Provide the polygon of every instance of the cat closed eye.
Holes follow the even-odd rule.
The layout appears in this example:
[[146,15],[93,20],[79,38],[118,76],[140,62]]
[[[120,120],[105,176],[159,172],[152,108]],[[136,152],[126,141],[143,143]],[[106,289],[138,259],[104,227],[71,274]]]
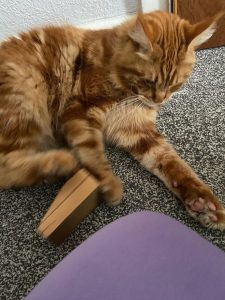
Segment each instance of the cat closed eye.
[[145,85],[149,86],[150,87],[155,85],[155,81],[153,80],[149,80],[145,79],[144,81]]

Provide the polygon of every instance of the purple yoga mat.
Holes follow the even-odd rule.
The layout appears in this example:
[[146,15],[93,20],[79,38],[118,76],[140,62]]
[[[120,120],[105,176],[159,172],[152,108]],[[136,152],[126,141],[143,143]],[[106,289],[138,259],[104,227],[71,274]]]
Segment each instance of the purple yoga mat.
[[158,213],[146,212],[140,212],[122,218],[110,224],[95,234],[70,254],[50,272],[44,280],[28,295],[27,300],[119,300],[210,300],[225,299],[225,253],[220,250],[174,219]]

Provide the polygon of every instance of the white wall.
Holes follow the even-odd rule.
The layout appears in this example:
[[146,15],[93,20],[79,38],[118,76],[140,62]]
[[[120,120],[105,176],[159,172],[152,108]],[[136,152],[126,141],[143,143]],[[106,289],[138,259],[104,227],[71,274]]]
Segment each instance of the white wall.
[[17,32],[25,30],[31,27],[36,26],[53,23],[54,24],[71,23],[77,25],[85,25],[87,27],[109,27],[120,22],[122,20],[128,15],[134,13],[143,7],[145,11],[158,8],[162,5],[162,1],[166,2],[168,0],[0,0],[0,40],[10,35],[16,34]]
[[133,13],[141,8],[141,0],[0,0],[0,38],[4,38],[5,36],[10,35],[33,26],[52,23],[62,23],[69,22],[75,24],[81,24],[97,20],[109,18],[120,17]]
[[[148,12],[156,10],[159,10],[170,11],[170,1],[172,0],[122,0],[120,0],[125,2],[123,3],[127,3],[126,6],[129,7],[129,5],[133,5],[133,6],[138,9],[131,10],[130,9],[129,14],[131,14],[138,11]],[[122,15],[118,16],[114,16],[113,18],[99,20],[94,22],[86,22],[81,26],[88,28],[99,28],[110,27],[115,25],[118,24],[126,19],[127,15]]]
[[171,1],[167,0],[142,0],[142,7],[144,12],[147,12],[155,10],[160,10],[169,11],[169,2]]

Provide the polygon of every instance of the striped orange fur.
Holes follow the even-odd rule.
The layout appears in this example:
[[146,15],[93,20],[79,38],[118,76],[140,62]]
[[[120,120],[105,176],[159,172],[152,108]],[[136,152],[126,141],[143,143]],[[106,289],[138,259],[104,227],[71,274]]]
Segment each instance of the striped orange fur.
[[177,90],[191,74],[195,61],[194,49],[212,35],[214,22],[218,17],[208,19],[198,24],[193,25],[175,15],[158,11],[147,14],[141,14],[112,29],[92,31],[80,29],[70,26],[37,28],[2,42],[0,48],[0,188],[8,188],[18,186],[30,185],[45,179],[52,179],[62,176],[69,176],[75,172],[80,165],[87,168],[100,182],[103,196],[110,205],[117,205],[122,199],[122,187],[119,179],[115,177],[104,153],[104,138],[125,149],[150,171],[159,177],[184,203],[189,213],[207,227],[225,229],[225,212],[220,202],[182,159],[177,154],[155,127],[155,118],[161,104],[168,100],[171,94]]

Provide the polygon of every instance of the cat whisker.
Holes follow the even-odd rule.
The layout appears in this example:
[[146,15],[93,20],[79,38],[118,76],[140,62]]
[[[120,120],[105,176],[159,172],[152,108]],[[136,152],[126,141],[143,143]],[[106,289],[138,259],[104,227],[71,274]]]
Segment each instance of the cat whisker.
[[127,110],[129,106],[130,107],[144,107],[144,105],[142,101],[140,101],[139,97],[136,95],[134,95],[123,99],[122,102],[115,104],[115,106],[113,106],[112,110],[115,112],[123,110]]
[[139,106],[151,108],[158,109],[158,105],[154,103],[145,97],[141,95],[135,95],[128,97],[122,100],[122,103],[127,106],[128,105],[139,104]]

